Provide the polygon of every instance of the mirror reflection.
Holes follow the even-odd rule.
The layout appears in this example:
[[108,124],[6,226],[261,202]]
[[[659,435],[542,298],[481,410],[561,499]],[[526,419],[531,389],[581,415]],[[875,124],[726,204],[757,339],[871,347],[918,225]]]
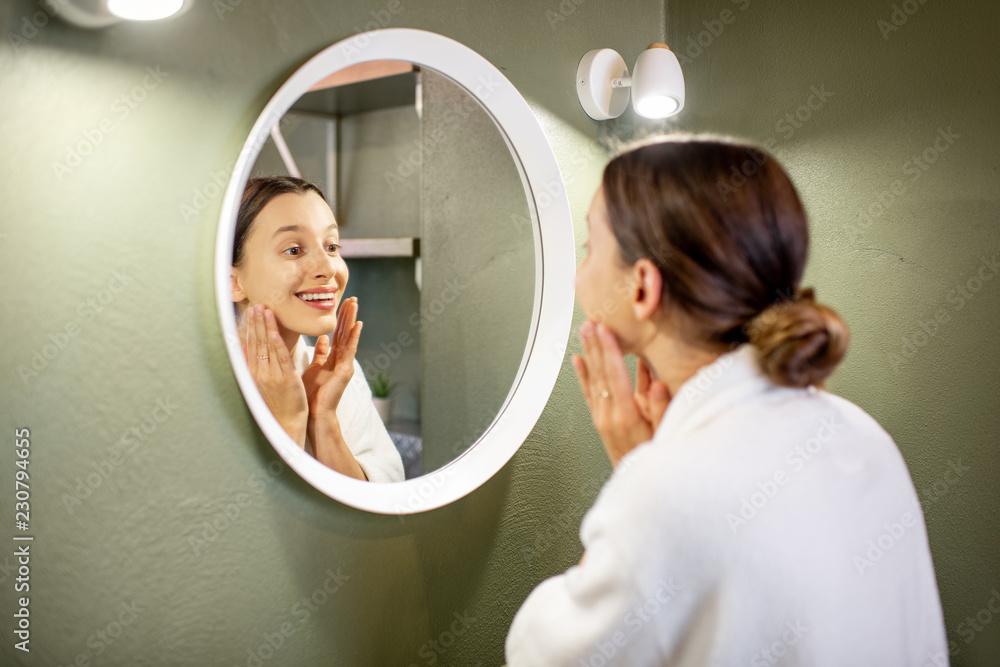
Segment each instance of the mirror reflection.
[[472,95],[438,72],[400,61],[377,61],[332,72],[298,100],[275,127],[257,159],[243,199],[234,246],[233,299],[249,368],[271,411],[292,439],[333,470],[362,479],[390,483],[432,472],[465,452],[492,423],[516,381],[527,341],[533,307],[535,261],[529,207],[519,170],[501,132]]

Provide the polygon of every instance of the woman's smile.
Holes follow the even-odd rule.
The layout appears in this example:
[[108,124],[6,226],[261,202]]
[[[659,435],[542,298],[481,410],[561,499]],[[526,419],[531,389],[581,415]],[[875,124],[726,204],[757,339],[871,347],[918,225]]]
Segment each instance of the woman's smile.
[[295,296],[306,305],[324,311],[330,311],[335,309],[337,305],[337,288],[333,286],[326,286],[297,292]]

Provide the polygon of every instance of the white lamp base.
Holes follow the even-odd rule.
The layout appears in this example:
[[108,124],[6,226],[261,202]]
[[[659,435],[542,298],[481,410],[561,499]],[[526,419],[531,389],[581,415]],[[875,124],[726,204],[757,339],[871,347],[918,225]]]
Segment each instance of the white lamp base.
[[630,94],[629,88],[625,87],[614,88],[611,84],[612,80],[628,77],[629,73],[624,59],[613,49],[596,49],[586,53],[579,63],[576,80],[578,97],[583,108],[590,117],[596,120],[606,120],[620,116],[628,105]]

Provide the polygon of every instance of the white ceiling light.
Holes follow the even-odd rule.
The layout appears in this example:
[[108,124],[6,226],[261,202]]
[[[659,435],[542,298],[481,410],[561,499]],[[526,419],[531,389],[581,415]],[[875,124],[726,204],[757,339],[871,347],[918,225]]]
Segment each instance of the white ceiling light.
[[152,21],[178,15],[189,9],[195,0],[41,0],[41,3],[48,12],[75,26],[90,29],[102,28],[119,23],[123,20],[140,21]]
[[683,76],[678,59],[665,44],[657,43],[649,46],[637,59],[631,77],[623,58],[613,49],[599,49],[590,51],[583,56],[578,67],[576,82],[578,97],[583,108],[594,120],[605,120],[617,117],[623,113],[628,104],[631,89],[631,95],[636,113],[644,117],[657,119],[673,116],[684,107],[685,89]]

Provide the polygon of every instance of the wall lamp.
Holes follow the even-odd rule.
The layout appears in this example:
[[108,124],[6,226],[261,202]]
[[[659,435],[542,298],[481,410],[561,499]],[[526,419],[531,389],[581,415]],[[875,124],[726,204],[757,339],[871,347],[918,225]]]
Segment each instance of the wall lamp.
[[582,106],[589,116],[596,120],[606,120],[620,116],[628,105],[630,90],[634,109],[637,114],[646,118],[659,119],[675,115],[683,108],[685,96],[684,80],[678,59],[665,43],[653,43],[638,56],[631,77],[623,58],[613,49],[598,49],[587,52],[579,63],[576,81],[578,97]]
[[150,21],[162,19],[177,15],[189,9],[195,0],[41,0],[41,3],[50,14],[58,16],[65,21],[78,27],[92,29],[103,28],[125,20],[136,21]]

